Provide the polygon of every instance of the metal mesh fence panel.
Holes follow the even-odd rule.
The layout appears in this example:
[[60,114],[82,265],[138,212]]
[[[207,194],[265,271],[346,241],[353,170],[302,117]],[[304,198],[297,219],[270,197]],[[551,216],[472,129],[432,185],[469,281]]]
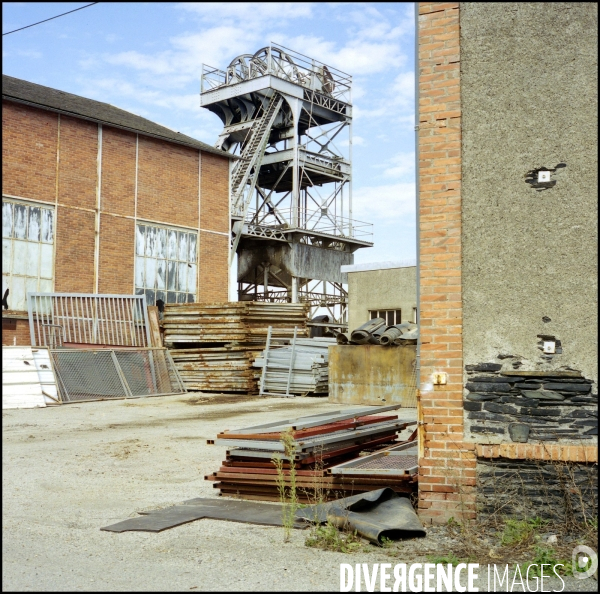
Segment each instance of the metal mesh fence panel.
[[84,351],[72,349],[51,350],[57,376],[66,401],[99,400],[106,399],[123,398],[128,396],[127,390],[116,366],[111,350],[88,350]]
[[177,373],[168,358],[166,350],[123,350],[114,352],[123,374],[133,396],[149,396],[178,393],[185,391],[178,380]]
[[186,393],[185,388],[166,349],[149,349],[111,349],[59,349],[51,351],[57,376],[66,401],[99,400],[132,397],[142,397]]

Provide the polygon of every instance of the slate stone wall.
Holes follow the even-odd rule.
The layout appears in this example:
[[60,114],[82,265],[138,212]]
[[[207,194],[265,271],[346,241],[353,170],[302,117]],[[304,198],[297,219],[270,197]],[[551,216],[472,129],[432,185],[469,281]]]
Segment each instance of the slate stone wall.
[[535,517],[566,522],[588,520],[597,516],[598,502],[598,464],[591,464],[509,459],[505,458],[491,459],[477,458],[477,504],[479,517],[491,516],[521,519],[530,519]]
[[511,442],[522,443],[557,442],[590,444],[597,440],[598,430],[598,396],[592,393],[592,381],[584,377],[577,371],[537,371],[505,370],[499,363],[483,363],[465,366],[467,378],[463,403],[465,414],[465,431],[469,438],[480,443],[494,443]]

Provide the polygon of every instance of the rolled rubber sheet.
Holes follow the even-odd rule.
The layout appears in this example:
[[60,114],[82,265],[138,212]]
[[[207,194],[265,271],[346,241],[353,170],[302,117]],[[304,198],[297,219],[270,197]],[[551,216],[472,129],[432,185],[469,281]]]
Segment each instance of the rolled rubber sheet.
[[355,531],[358,535],[375,544],[381,544],[383,537],[393,539],[425,536],[426,532],[409,499],[405,497],[401,497],[390,488],[384,488],[330,502],[303,508],[296,512],[296,517],[317,524],[322,524],[330,522],[339,528]]

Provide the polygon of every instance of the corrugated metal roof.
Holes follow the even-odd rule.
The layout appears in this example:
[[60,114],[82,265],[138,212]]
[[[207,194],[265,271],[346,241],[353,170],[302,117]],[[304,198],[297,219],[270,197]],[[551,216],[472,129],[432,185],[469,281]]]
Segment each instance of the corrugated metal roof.
[[233,157],[226,152],[215,148],[205,143],[160,125],[145,118],[131,113],[109,104],[40,85],[6,75],[3,75],[2,91],[3,99],[13,101],[56,112],[108,125],[175,143],[191,147],[227,158]]

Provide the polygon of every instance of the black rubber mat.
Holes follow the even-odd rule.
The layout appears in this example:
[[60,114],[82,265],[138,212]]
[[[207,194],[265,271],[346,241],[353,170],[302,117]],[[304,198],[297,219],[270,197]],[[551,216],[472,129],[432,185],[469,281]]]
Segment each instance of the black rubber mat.
[[[158,532],[193,521],[205,518],[271,526],[282,526],[282,506],[278,504],[273,504],[239,500],[222,499],[196,498],[175,506],[150,512],[139,512],[144,515],[101,528],[101,530],[115,532],[135,531]],[[307,528],[307,523],[300,520],[293,527],[298,528]]]
[[409,499],[401,497],[390,488],[385,488],[301,509],[296,512],[296,517],[305,519],[310,522],[319,523],[331,522],[338,527],[355,531],[360,536],[375,544],[381,544],[383,537],[393,539],[417,537],[427,535]]

